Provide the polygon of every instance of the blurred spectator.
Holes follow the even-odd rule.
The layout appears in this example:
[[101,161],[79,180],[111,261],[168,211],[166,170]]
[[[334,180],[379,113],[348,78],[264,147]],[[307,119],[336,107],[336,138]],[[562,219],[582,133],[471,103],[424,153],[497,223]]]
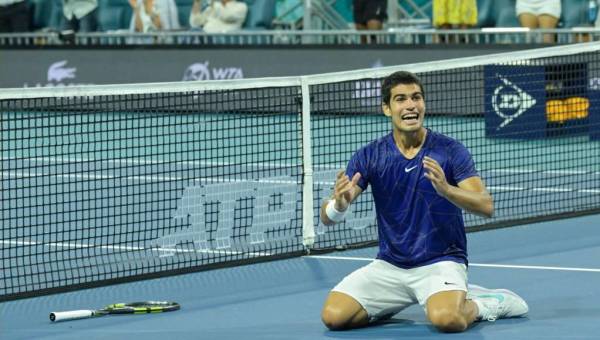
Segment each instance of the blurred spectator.
[[175,30],[180,29],[178,18],[178,11],[174,0],[128,0],[134,12],[131,19],[130,30],[136,32],[145,32],[165,30]]
[[98,5],[97,0],[63,0],[63,13],[64,17],[62,21],[61,29],[66,30],[72,30],[76,32],[92,32],[97,30],[97,9]]
[[27,1],[23,0],[0,0],[0,32],[25,32],[29,31],[30,13]]
[[[516,0],[516,12],[521,26],[530,28],[531,29],[554,29],[557,27],[561,13],[561,0]],[[543,43],[555,43],[555,34],[544,34],[543,39]]]
[[[383,22],[387,19],[387,0],[353,0],[353,16],[356,30],[381,30],[383,26]],[[361,42],[367,42],[367,36],[361,36]],[[374,41],[375,36],[370,38]]]
[[433,0],[433,24],[436,29],[466,29],[476,27],[478,14],[476,0]]
[[242,29],[248,10],[246,3],[234,0],[213,0],[206,8],[202,9],[201,0],[194,0],[189,19],[190,28],[199,28],[208,33],[220,33],[229,32]]

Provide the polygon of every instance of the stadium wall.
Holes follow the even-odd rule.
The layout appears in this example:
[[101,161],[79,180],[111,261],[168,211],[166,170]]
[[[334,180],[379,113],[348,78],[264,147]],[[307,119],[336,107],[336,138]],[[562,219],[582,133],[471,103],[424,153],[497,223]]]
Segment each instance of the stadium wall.
[[534,45],[496,45],[432,45],[364,47],[348,46],[325,47],[321,46],[275,47],[269,46],[247,47],[175,48],[132,48],[4,48],[0,50],[0,88],[38,87],[47,86],[72,86],[88,84],[113,84],[247,78],[305,75],[404,64],[505,52],[538,47]]

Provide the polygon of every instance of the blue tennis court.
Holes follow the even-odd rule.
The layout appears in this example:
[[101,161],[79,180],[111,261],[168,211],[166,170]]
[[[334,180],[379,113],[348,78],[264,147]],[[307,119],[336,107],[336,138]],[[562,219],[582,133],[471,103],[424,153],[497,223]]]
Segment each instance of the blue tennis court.
[[[464,339],[568,339],[596,339],[598,332],[597,288],[600,284],[600,234],[597,227],[600,215],[582,217],[468,234],[471,263],[469,270],[469,282],[491,287],[510,288],[522,295],[531,307],[528,318],[499,320],[494,323],[484,322],[478,323],[465,333],[443,335],[428,325],[422,310],[415,305],[384,323],[363,329],[340,332],[330,332],[320,323],[320,309],[327,293],[346,274],[363,265],[376,254],[376,249],[370,248],[202,272],[14,301],[3,303],[0,310],[2,325],[1,339],[94,339],[142,337],[146,339],[315,339],[345,338],[350,339],[432,338],[453,337]],[[97,308],[110,303],[151,299],[173,300],[182,303],[181,311],[154,315],[108,316],[102,318],[50,323],[48,313],[52,311]]]

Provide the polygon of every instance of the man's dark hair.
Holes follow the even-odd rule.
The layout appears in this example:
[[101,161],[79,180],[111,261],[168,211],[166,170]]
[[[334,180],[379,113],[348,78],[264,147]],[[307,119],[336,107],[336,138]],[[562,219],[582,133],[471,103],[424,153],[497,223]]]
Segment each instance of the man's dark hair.
[[421,81],[417,76],[410,72],[404,71],[398,71],[393,73],[388,76],[383,80],[381,89],[382,93],[382,102],[389,105],[391,98],[391,91],[396,85],[401,84],[407,85],[414,84],[419,86],[424,98],[425,94]]

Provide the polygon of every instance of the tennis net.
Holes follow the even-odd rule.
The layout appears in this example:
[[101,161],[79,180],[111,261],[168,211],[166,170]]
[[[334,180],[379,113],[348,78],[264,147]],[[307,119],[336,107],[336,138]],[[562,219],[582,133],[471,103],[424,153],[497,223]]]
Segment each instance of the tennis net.
[[390,132],[390,120],[380,113],[380,80],[395,70],[415,71],[423,81],[427,106],[426,127],[458,139],[471,150],[479,172],[495,198],[496,216],[489,220],[465,213],[467,229],[476,230],[600,211],[600,57],[597,43],[505,54],[313,76],[230,81],[31,89],[7,89],[0,92],[2,177],[0,301],[125,281],[301,255],[313,251],[373,244],[377,239],[373,202],[368,193],[361,196],[344,222],[329,229],[319,224],[319,205],[330,193],[336,173],[361,146]]

